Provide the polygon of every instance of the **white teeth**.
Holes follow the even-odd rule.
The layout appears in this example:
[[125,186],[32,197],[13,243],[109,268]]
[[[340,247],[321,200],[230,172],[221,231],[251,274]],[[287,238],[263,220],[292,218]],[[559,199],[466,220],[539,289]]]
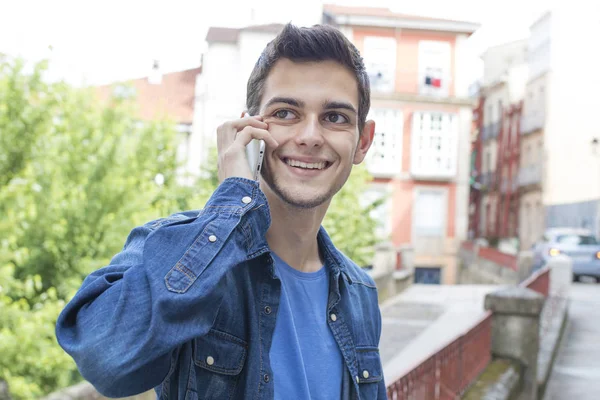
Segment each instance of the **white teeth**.
[[298,167],[306,169],[318,169],[320,170],[325,168],[326,164],[326,162],[313,163],[305,163],[300,161],[288,159],[286,159],[286,163],[291,166],[296,167]]

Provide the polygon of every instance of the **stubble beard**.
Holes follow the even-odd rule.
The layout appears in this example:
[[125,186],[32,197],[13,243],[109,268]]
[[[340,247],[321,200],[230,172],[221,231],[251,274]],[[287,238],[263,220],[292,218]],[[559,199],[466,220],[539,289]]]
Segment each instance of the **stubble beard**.
[[285,183],[280,179],[274,177],[268,165],[264,165],[260,176],[273,192],[277,196],[288,205],[294,208],[305,210],[315,208],[331,200],[331,199],[342,187],[347,178],[330,187],[325,193],[318,194],[317,197],[307,199],[302,197],[300,192],[296,194],[285,187]]

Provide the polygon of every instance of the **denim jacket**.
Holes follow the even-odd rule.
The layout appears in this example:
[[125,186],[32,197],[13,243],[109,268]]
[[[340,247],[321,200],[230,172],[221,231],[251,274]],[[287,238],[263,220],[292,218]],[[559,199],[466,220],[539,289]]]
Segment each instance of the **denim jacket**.
[[[270,221],[268,203],[257,182],[241,178],[228,178],[218,187],[203,210],[183,212],[145,224],[132,230],[122,251],[113,258],[109,265],[90,274],[58,318],[56,332],[59,343],[75,360],[82,375],[107,397],[126,397],[154,388],[158,399],[272,399],[276,375],[287,371],[273,371],[270,366],[269,351],[275,326],[280,296],[280,280],[275,276],[273,262],[265,237]],[[381,319],[374,280],[335,248],[322,227],[318,234],[318,242],[330,279],[327,320],[341,351],[345,366],[342,382],[330,382],[342,385],[342,399],[386,399],[386,392],[378,347],[381,331]],[[323,371],[323,379],[327,379],[327,371]]]

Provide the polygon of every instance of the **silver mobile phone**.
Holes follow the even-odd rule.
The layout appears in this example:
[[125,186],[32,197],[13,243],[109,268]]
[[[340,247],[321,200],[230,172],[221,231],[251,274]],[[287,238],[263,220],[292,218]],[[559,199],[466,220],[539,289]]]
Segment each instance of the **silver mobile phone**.
[[248,158],[250,169],[253,175],[253,178],[255,181],[259,179],[261,169],[264,156],[265,148],[265,144],[263,140],[253,139],[246,147],[247,158]]
[[[253,178],[255,181],[259,179],[265,150],[265,144],[263,140],[253,139],[246,147],[246,151],[247,157],[249,164],[250,169],[253,175]],[[248,116],[248,113],[244,113],[244,116]]]

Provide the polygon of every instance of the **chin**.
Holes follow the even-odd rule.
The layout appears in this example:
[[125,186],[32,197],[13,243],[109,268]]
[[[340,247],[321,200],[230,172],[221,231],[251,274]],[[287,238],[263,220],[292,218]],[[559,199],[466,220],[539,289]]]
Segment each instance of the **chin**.
[[283,193],[278,193],[279,198],[280,198],[287,204],[293,207],[303,209],[312,209],[320,206],[324,204],[329,202],[330,198],[327,194],[317,194],[313,196],[293,196],[295,195],[288,196]]
[[263,176],[263,180],[274,194],[286,204],[295,208],[304,209],[310,209],[318,207],[329,202],[337,190],[332,190],[335,188],[329,188],[329,190],[323,190],[323,187],[316,189],[309,186],[292,187],[288,184],[279,180],[271,180],[269,176]]

